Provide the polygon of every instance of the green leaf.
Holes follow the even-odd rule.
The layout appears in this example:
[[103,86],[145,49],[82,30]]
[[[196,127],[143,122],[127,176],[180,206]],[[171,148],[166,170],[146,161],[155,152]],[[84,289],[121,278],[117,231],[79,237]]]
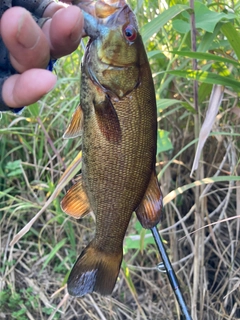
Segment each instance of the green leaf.
[[[213,33],[207,32],[204,34],[197,48],[197,51],[201,52],[205,52],[215,48],[215,46],[216,46],[218,50],[219,46],[224,46],[221,42],[225,40],[222,40],[222,41],[217,38],[219,38],[218,36],[220,29],[220,22],[215,28]],[[218,42],[216,43],[215,39],[218,39]]]
[[169,136],[169,132],[166,132],[168,131],[158,129],[157,146],[157,154],[159,154],[159,153],[173,149],[173,145],[172,145],[171,141],[168,136]]
[[186,102],[182,102],[182,106],[188,111],[194,114],[196,114],[196,110],[188,103]]
[[[5,191],[0,191],[0,199],[4,197],[9,193],[11,194],[11,191],[14,190],[14,187],[10,187],[10,188],[3,190]],[[1,298],[0,300],[1,302]]]
[[210,96],[212,90],[212,86],[214,85],[206,83],[201,83],[199,87],[198,94],[198,100],[199,104],[203,102],[206,98]]
[[154,244],[155,242],[150,231],[146,230],[148,231],[145,230],[145,233],[143,237],[140,236],[142,235],[130,235],[126,237],[124,244],[124,249],[125,254],[130,249],[134,249],[138,250],[142,249],[146,249],[147,245],[150,244]]
[[199,71],[189,70],[183,71],[179,70],[176,70],[172,71],[167,71],[167,73],[177,76],[182,77],[189,79],[196,80],[206,83],[213,84],[218,84],[220,85],[232,87],[235,91],[239,92],[240,88],[239,81],[234,80],[232,77],[228,76],[221,76],[217,74],[205,71]]
[[183,11],[191,9],[188,6],[179,4],[171,7],[163,12],[151,21],[142,27],[140,32],[142,36],[143,42],[145,43],[156,33],[170,20]]
[[[206,31],[212,33],[214,30],[216,26],[220,21],[225,21],[232,20],[237,17],[236,16],[235,14],[231,13],[217,12],[210,10],[207,6],[200,2],[196,1],[194,2],[195,22],[196,20],[195,27]],[[188,21],[187,22],[183,20],[177,19],[173,21],[173,25],[174,29],[180,33],[185,33],[189,32],[191,28],[190,23],[190,17],[188,17]]]
[[186,102],[174,99],[161,99],[157,101],[157,111],[160,112],[161,112],[171,106],[177,104],[179,104],[187,110],[195,114],[196,112],[196,111],[192,106],[187,103]]
[[5,167],[5,171],[8,177],[15,176],[22,174],[21,160],[16,160],[12,162],[8,162]]
[[58,243],[57,244],[51,251],[48,256],[43,265],[41,271],[47,266],[50,261],[54,258],[56,254],[61,248],[61,247],[65,245],[67,239],[65,238],[63,239]]
[[178,19],[174,19],[176,20],[173,20],[172,25],[175,30],[179,33],[185,34],[186,33],[190,31],[190,23],[191,22]]
[[[236,67],[240,67],[240,63],[232,59],[225,58],[214,54],[202,52],[198,52],[180,51],[169,51],[172,53],[176,54],[180,56],[187,57],[194,59],[205,60],[209,60],[221,62],[225,63],[229,63],[236,66]],[[239,43],[239,49],[240,47],[240,42]],[[240,39],[238,40],[240,41]]]
[[157,101],[157,108],[158,112],[160,112],[169,107],[173,105],[181,103],[181,101],[173,99],[161,99]]
[[[18,319],[23,315],[25,315],[27,310],[26,308],[23,308],[18,311],[14,312],[11,314],[13,318]],[[20,318],[23,319],[25,318]]]
[[154,57],[158,56],[162,59],[165,59],[166,58],[164,54],[159,50],[152,50],[154,51],[147,52],[147,56],[149,60],[150,59]]
[[39,117],[40,105],[39,103],[35,103],[31,105],[27,108],[31,115],[36,118],[38,115]]
[[125,253],[130,249],[134,249],[141,250],[146,249],[147,245],[149,244],[153,244],[155,243],[154,239],[150,230],[143,229],[143,228],[138,220],[135,225],[136,233],[137,234],[132,234],[126,237],[124,244],[125,252]]
[[31,144],[29,140],[24,138],[23,135],[18,135],[19,139],[19,142],[20,140],[22,144],[28,149],[31,154],[32,152],[32,148]]
[[72,250],[76,250],[76,240],[75,236],[72,222],[68,221],[65,223],[64,224],[64,229],[68,237],[68,243],[69,241],[72,249]]
[[216,12],[208,9],[205,5],[199,2],[195,1],[194,7],[195,11],[196,24],[196,28],[200,28],[209,32],[213,32],[218,22],[222,20],[231,20],[235,18],[235,14],[231,13]]
[[122,267],[125,275],[125,279],[127,283],[132,295],[136,295],[136,291],[133,281],[132,282],[130,271],[127,265],[123,259]]
[[221,28],[222,31],[227,38],[230,44],[234,50],[239,60],[240,60],[240,33],[237,31],[236,30],[232,23],[228,22],[230,23],[223,24]]

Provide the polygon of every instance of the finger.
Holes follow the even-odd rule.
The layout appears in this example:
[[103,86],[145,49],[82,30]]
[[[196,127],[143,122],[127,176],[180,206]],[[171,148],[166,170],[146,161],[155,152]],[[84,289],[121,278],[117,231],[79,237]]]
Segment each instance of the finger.
[[40,69],[31,69],[21,74],[17,74],[10,77],[4,82],[2,90],[2,96],[4,101],[8,106],[13,108],[17,108],[34,103],[51,90],[52,90],[56,83],[57,77],[49,71]]
[[82,11],[78,7],[74,6],[70,6],[59,10],[54,14],[53,18],[49,20],[44,24],[42,29],[48,39],[50,45],[51,51],[51,57],[57,58],[69,54],[75,50],[79,45],[82,33],[84,21]]
[[22,8],[18,7],[13,7],[5,12],[2,17],[1,22],[1,35],[5,44],[8,49],[10,53],[10,59],[13,66],[17,71],[21,73],[28,69],[33,68],[45,68],[48,64],[50,57],[50,52],[48,43],[46,38],[43,33],[39,27],[33,19],[28,11]]
[[60,9],[65,8],[70,4],[72,3],[70,2],[63,3],[63,1],[57,3],[55,2],[53,2],[48,5],[45,10],[43,14],[43,17],[46,18],[51,17]]

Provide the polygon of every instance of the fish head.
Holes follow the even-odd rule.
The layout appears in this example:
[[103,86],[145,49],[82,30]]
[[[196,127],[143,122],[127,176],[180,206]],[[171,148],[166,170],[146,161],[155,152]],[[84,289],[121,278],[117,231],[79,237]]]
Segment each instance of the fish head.
[[124,0],[118,1],[109,1],[104,3],[112,9],[105,10],[102,0],[100,9],[96,6],[96,17],[94,22],[88,23],[85,18],[87,34],[90,36],[90,43],[87,50],[88,71],[95,83],[99,85],[107,92],[114,97],[121,98],[130,92],[139,85],[140,81],[141,66],[146,59],[145,52],[140,34],[139,34],[137,22],[134,13]]
[[138,41],[141,37],[138,31],[138,28],[134,13],[132,11],[125,1],[121,1],[122,3],[122,7],[118,7],[116,11],[108,17],[102,21],[103,27],[101,35],[98,42],[98,54],[99,60],[109,65],[116,66],[126,66],[135,64],[138,60]]

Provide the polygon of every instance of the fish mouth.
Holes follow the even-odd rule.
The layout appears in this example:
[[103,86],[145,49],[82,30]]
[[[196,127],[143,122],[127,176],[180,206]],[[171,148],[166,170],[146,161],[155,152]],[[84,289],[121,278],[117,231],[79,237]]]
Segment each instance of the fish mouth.
[[107,17],[108,18],[103,19],[102,23],[108,27],[114,29],[112,28],[117,28],[120,26],[122,26],[131,22],[131,20],[134,20],[134,24],[136,24],[136,21],[132,12],[132,11],[126,3],[125,1],[121,1],[122,5],[123,6],[119,7],[118,8],[114,13]]
[[127,6],[125,0],[98,0],[95,5],[95,13],[97,18],[107,18],[114,14],[115,12],[120,10]]
[[[91,15],[86,12],[83,12],[84,16],[84,28],[86,33],[90,38],[95,39],[102,35],[104,35],[107,31],[107,29],[116,29],[120,26],[124,26],[126,23],[131,23],[137,26],[136,20],[132,11],[126,3],[125,0],[121,0],[117,1],[113,0],[108,0],[104,2],[101,0],[96,2],[95,16]],[[108,6],[106,10],[105,6],[106,4]]]

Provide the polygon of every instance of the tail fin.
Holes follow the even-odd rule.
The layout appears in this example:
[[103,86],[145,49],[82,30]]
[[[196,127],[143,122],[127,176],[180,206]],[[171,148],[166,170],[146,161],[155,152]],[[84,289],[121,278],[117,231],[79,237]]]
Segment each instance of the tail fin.
[[73,267],[73,268],[68,279],[68,291],[70,295],[80,297],[86,294],[94,291],[99,293],[105,295],[111,294],[115,285],[120,268],[122,260],[122,249],[116,254],[110,254],[98,249],[96,245],[92,241],[84,250],[81,254]]

